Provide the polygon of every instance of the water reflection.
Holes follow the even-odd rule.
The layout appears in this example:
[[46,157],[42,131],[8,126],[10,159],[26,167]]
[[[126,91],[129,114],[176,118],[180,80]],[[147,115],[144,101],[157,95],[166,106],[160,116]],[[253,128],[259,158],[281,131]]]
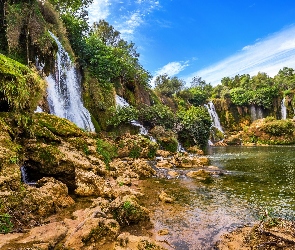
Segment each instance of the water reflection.
[[[264,209],[272,209],[279,216],[287,218],[294,218],[295,204],[294,192],[295,188],[294,174],[295,168],[295,160],[294,147],[214,147],[208,152],[211,164],[227,170],[230,174],[215,179],[209,184],[187,179],[177,180],[148,180],[145,184],[146,191],[150,193],[150,199],[144,200],[153,212],[156,231],[168,227],[170,234],[165,236],[157,236],[156,240],[166,240],[171,243],[174,249],[212,249],[215,242],[221,234],[235,229],[240,226],[254,223]],[[154,190],[163,190],[176,199],[175,204],[163,204],[157,200]]]

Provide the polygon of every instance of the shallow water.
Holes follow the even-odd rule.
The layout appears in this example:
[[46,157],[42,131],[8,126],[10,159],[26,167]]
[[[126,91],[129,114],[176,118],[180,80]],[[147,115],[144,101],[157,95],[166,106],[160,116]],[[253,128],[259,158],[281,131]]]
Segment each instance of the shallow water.
[[[288,147],[275,146],[271,147],[213,147],[209,149],[208,154],[211,164],[225,170],[228,174],[215,178],[210,182],[202,182],[190,179],[169,180],[157,179],[147,180],[143,187],[149,194],[149,199],[145,197],[144,202],[153,212],[152,218],[154,222],[156,231],[164,228],[169,230],[169,234],[164,236],[157,235],[155,240],[169,242],[170,246],[166,244],[164,246],[171,249],[213,249],[215,243],[221,234],[231,231],[241,226],[253,224],[266,209],[276,216],[292,219],[295,213],[295,147]],[[172,204],[164,204],[158,200],[158,193],[162,190],[176,199]]]

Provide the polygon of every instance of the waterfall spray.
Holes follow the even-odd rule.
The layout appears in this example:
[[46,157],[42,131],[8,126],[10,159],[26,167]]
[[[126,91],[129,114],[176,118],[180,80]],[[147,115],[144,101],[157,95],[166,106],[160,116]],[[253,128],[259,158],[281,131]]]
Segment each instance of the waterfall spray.
[[281,119],[284,120],[287,118],[287,107],[285,105],[285,97],[284,97],[281,103]]
[[78,77],[78,73],[72,63],[68,54],[64,49],[58,39],[51,33],[50,33],[52,37],[56,42],[58,46],[58,51],[55,66],[54,72],[49,75],[46,79],[48,83],[47,93],[48,95],[48,101],[50,113],[60,117],[65,118],[71,121],[81,128],[90,131],[95,131],[94,126],[91,121],[91,117],[89,111],[84,107],[81,96],[80,78]]
[[209,113],[214,127],[215,127],[220,131],[223,133],[224,133],[224,132],[220,123],[220,121],[217,113],[216,112],[214,105],[212,101],[208,102],[210,103],[204,105],[207,109]]

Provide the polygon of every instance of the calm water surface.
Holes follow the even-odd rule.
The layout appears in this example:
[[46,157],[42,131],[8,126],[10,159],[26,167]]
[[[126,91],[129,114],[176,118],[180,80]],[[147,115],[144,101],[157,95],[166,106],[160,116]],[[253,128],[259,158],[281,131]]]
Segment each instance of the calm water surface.
[[[145,187],[153,198],[145,201],[152,211],[156,230],[167,228],[170,233],[165,236],[156,236],[157,240],[170,242],[172,249],[184,250],[189,249],[214,249],[214,243],[218,240],[220,235],[245,225],[250,225],[259,219],[260,214],[267,209],[277,216],[293,219],[295,212],[295,147],[270,146],[266,147],[227,147],[213,147],[207,150],[211,165],[217,166],[228,172],[224,176],[215,178],[210,182],[202,182],[186,178],[180,178],[176,180],[165,180],[153,179],[146,182]],[[155,190],[164,191],[175,198],[175,204],[163,204],[156,199],[158,195],[153,195]]]

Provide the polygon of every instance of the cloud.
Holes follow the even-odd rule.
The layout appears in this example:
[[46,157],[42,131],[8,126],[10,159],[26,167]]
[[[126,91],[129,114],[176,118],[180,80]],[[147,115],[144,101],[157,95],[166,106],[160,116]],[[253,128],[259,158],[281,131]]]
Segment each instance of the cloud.
[[131,1],[123,0],[125,1],[117,0],[94,0],[93,4],[88,8],[89,16],[89,20],[90,24],[97,22],[101,19],[105,20],[115,27],[121,34],[122,38],[126,40],[132,40],[135,30],[145,23],[145,17],[152,12],[160,8],[160,2],[155,0],[141,0]]
[[259,72],[264,72],[271,76],[276,75],[281,68],[286,67],[295,68],[295,26],[291,26],[277,33],[271,35],[266,38],[260,40],[254,44],[245,46],[242,50],[231,56],[217,63],[193,73],[185,77],[185,80],[190,79],[194,76],[200,76],[209,83],[210,81],[212,85],[218,85],[223,77],[232,77],[238,74],[250,74],[251,76],[255,75]]
[[97,22],[101,19],[107,19],[110,14],[110,7],[111,5],[110,0],[93,0],[93,2],[89,8],[88,7],[89,23]]
[[174,76],[181,72],[182,71],[188,66],[189,66],[189,62],[187,61],[183,62],[171,62],[167,64],[161,68],[156,71],[154,75],[154,76],[151,81],[151,85],[154,86],[154,83],[157,76],[161,75],[166,74],[169,76]]

